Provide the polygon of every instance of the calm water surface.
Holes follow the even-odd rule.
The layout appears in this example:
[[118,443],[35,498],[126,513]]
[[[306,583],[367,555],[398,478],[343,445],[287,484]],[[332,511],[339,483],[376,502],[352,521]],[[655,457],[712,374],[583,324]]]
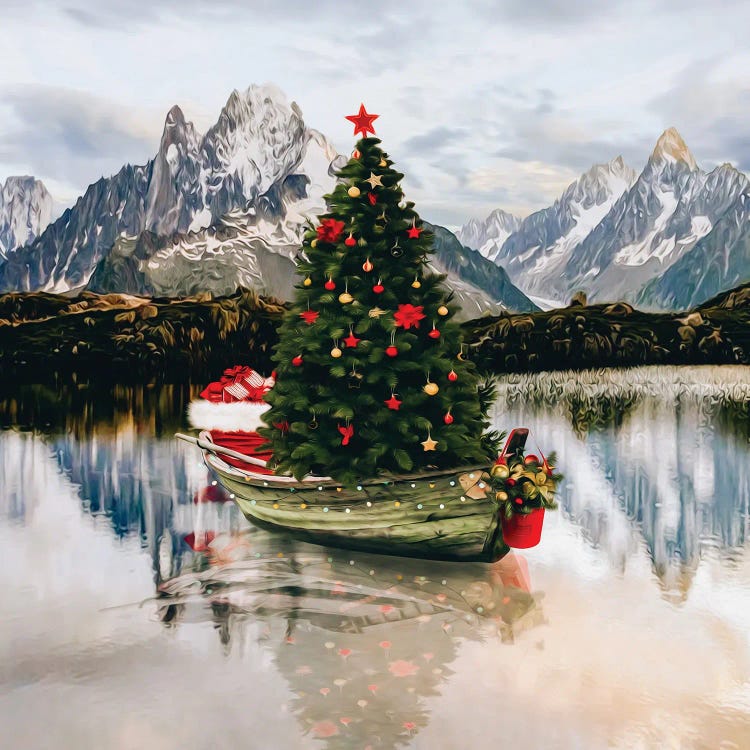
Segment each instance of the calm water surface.
[[[572,386],[554,378],[508,380],[502,385],[495,417],[498,427],[529,426],[544,450],[556,449],[564,481],[559,512],[547,514],[541,546],[490,565],[444,564],[325,550],[250,527],[213,481],[194,450],[173,440],[195,388],[72,390],[22,389],[0,401],[0,722],[3,748],[449,748],[750,748],[750,555],[749,372],[733,369],[730,386],[708,368],[687,373],[653,370],[646,383],[629,373]],[[686,378],[696,387],[674,386]]]

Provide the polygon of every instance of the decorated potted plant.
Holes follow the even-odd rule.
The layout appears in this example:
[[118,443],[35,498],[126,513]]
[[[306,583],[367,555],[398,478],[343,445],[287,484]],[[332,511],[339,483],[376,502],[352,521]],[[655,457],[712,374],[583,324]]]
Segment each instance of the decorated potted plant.
[[525,454],[522,446],[510,452],[504,452],[498,459],[491,471],[491,483],[495,493],[495,499],[499,503],[503,537],[508,546],[516,548],[529,548],[537,545],[541,537],[545,509],[557,509],[557,504],[554,498],[557,486],[562,476],[554,472],[555,454],[551,454],[548,458],[540,457],[534,454]]

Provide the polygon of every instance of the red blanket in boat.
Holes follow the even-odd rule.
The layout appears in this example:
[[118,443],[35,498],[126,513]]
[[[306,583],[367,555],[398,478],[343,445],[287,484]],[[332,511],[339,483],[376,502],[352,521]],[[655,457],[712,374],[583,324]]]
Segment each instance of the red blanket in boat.
[[[272,456],[268,442],[256,432],[226,432],[218,430],[210,431],[211,439],[215,444],[268,462]],[[251,464],[227,455],[219,454],[223,461],[234,467],[262,474],[273,474],[272,470]]]

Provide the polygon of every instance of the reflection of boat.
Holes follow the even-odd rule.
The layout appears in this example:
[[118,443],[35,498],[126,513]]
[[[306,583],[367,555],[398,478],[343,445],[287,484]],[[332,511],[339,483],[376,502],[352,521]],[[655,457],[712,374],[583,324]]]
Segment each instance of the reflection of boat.
[[500,559],[510,548],[503,542],[498,504],[491,493],[488,478],[480,466],[365,481],[353,488],[344,487],[327,477],[308,477],[301,481],[285,476],[278,476],[229,465],[213,450],[209,432],[203,432],[199,439],[207,465],[214,471],[247,518],[258,525],[283,529],[306,541],[326,545],[394,555],[435,559],[491,562]]
[[252,527],[239,534],[217,536],[205,552],[210,567],[161,583],[158,615],[167,627],[183,627],[189,623],[212,622],[227,651],[233,648],[246,652],[254,635],[292,690],[288,708],[296,717],[302,733],[325,742],[321,746],[329,749],[357,747],[390,748],[408,744],[429,723],[431,699],[440,694],[453,673],[451,669],[463,641],[496,638],[507,644],[545,622],[539,594],[532,594],[524,559],[512,552],[496,564],[454,564],[338,551],[311,546]]

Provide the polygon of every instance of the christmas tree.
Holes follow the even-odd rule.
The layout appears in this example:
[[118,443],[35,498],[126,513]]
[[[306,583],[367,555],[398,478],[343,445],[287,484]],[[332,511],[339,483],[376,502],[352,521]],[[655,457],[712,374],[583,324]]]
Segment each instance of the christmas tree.
[[278,382],[266,398],[271,405],[262,434],[271,441],[277,472],[289,471],[299,479],[308,474],[327,475],[345,484],[388,472],[405,473],[430,467],[448,468],[486,462],[497,455],[496,434],[485,434],[491,386],[481,382],[474,364],[467,361],[451,293],[444,283],[445,277],[430,272],[426,264],[432,251],[432,237],[423,229],[413,203],[405,201],[400,185],[403,175],[396,171],[377,138],[369,137],[375,117],[361,107],[359,114],[348,117],[362,135],[348,163],[337,174],[339,180],[333,193],[326,196],[328,210],[305,234],[298,270],[301,276],[293,303],[282,320],[279,343],[273,353]]

